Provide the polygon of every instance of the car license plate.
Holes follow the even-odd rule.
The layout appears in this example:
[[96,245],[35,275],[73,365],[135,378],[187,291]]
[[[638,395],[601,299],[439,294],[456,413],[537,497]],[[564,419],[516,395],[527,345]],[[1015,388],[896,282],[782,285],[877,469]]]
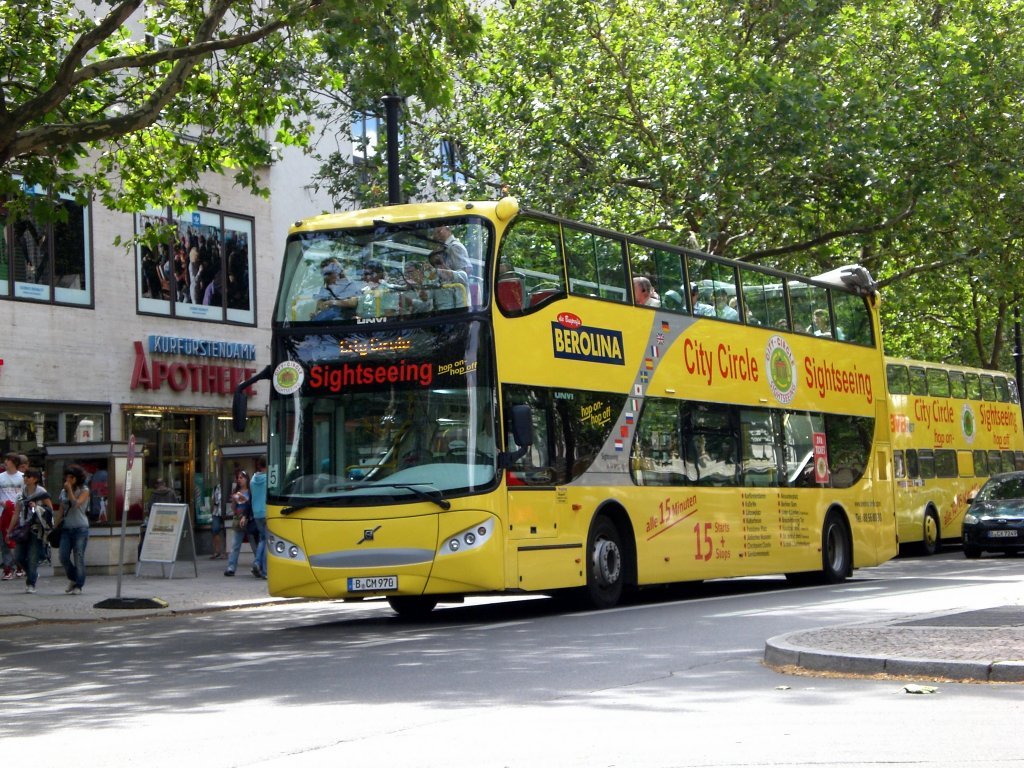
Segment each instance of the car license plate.
[[349,592],[375,591],[393,591],[398,589],[398,577],[395,575],[387,576],[357,577],[348,578],[348,588]]
[[1017,536],[1017,530],[992,530],[987,533],[990,538],[1011,538]]

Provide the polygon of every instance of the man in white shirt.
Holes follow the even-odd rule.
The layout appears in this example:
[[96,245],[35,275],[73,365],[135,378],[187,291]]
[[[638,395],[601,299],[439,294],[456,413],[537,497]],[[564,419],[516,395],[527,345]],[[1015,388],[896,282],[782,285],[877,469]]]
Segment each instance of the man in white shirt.
[[442,244],[444,252],[446,265],[451,271],[460,270],[469,275],[474,274],[466,247],[455,237],[448,226],[438,226],[433,231],[432,239]]
[[[24,486],[24,480],[22,472],[18,470],[18,453],[8,453],[5,457],[5,471],[0,474],[0,510],[8,507],[7,502],[10,502],[10,509],[14,510],[14,505],[21,494]],[[3,569],[2,580],[12,580],[15,576],[13,555],[7,545],[5,536],[0,536],[0,557],[2,561]]]

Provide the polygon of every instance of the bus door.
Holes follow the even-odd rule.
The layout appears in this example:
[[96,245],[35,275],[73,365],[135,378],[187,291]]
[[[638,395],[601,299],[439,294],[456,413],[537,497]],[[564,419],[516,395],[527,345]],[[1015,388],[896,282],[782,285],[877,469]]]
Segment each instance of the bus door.
[[[532,431],[532,441],[522,456],[517,458],[506,472],[508,523],[508,535],[514,563],[510,563],[509,586],[527,590],[539,590],[563,586],[581,577],[581,546],[567,542],[565,526],[569,507],[565,482],[568,470],[560,425],[562,421],[554,409],[533,402],[528,410]],[[520,452],[510,428],[506,436],[506,443],[512,456]]]

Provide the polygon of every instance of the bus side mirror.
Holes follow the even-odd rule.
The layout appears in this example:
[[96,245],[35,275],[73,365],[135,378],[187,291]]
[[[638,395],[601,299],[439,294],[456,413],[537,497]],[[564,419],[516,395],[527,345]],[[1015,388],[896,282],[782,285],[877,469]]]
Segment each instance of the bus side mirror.
[[269,379],[272,373],[271,366],[267,365],[264,369],[252,377],[240,383],[233,394],[232,407],[232,422],[233,430],[240,433],[246,431],[247,421],[247,395],[245,390],[262,379]]
[[532,415],[529,406],[524,404],[512,406],[510,417],[512,437],[519,448],[515,451],[501,452],[499,459],[499,468],[510,468],[527,453],[534,440],[532,419]]

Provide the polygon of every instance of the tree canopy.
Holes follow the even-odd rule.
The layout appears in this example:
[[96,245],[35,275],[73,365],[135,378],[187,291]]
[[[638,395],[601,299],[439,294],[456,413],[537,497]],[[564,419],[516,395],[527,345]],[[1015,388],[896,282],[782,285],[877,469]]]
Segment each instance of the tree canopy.
[[430,144],[442,136],[456,138],[462,149],[460,173],[432,181],[454,195],[492,195],[504,185],[529,205],[612,227],[690,245],[732,257],[813,274],[849,262],[863,262],[883,284],[888,351],[986,365],[1006,364],[1007,311],[1017,302],[1024,264],[1019,257],[1024,188],[1019,161],[1024,91],[1024,4],[997,0],[912,1],[700,0],[681,4],[664,0],[534,0],[488,14],[483,47],[459,76],[454,105],[428,129]]
[[46,215],[47,196],[23,194],[32,187],[98,197],[108,208],[133,212],[153,203],[195,205],[208,201],[201,175],[211,171],[231,174],[238,185],[262,194],[259,170],[274,160],[283,145],[311,146],[331,119],[347,120],[331,108],[337,93],[382,95],[394,91],[415,95],[432,108],[451,95],[447,61],[473,49],[480,25],[463,0],[219,0],[199,3],[188,0],[90,0],[36,0],[0,3],[0,198],[10,214],[32,205],[35,215]]

